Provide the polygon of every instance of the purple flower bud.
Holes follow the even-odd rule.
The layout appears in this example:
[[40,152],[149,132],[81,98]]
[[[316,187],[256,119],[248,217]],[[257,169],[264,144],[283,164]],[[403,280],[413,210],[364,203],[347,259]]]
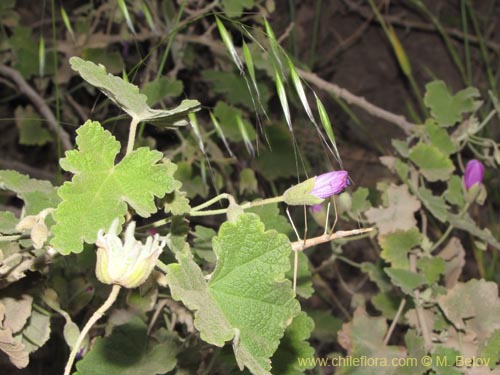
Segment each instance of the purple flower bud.
[[313,213],[316,213],[321,212],[322,208],[322,205],[320,204],[317,204],[309,206],[309,210]]
[[479,160],[473,159],[467,163],[465,172],[464,177],[464,181],[466,189],[469,190],[473,186],[482,182],[484,174],[484,166]]
[[342,170],[340,171],[334,171],[322,174],[316,177],[313,188],[310,193],[310,194],[315,196],[319,198],[325,199],[333,195],[341,193],[346,187],[350,185],[349,179],[347,171]]

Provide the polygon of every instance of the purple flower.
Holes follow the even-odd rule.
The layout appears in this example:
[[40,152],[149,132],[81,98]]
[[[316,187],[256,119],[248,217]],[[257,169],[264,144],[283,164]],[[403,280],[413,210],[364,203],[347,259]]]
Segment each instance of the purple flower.
[[340,171],[334,171],[322,174],[316,177],[313,188],[310,193],[310,194],[319,198],[325,199],[333,195],[341,193],[346,187],[350,185],[349,179],[347,171],[342,170]]
[[473,159],[467,163],[465,172],[464,177],[464,181],[466,189],[469,190],[473,186],[482,182],[484,174],[484,166],[479,160]]

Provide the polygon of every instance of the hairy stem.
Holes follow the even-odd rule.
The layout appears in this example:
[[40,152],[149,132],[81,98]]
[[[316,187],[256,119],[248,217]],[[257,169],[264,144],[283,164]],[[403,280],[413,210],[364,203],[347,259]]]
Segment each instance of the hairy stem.
[[128,155],[133,151],[135,140],[137,129],[138,123],[139,123],[138,119],[134,118],[133,118],[130,125],[128,140],[127,144],[126,155]]
[[293,251],[302,251],[310,247],[316,246],[322,243],[328,242],[337,239],[351,236],[369,232],[375,228],[364,228],[362,229],[358,229],[347,231],[338,231],[334,233],[330,234],[323,234],[323,235],[305,240],[296,241],[291,243]]
[[92,327],[104,314],[113,304],[116,300],[120,290],[121,286],[117,285],[113,285],[112,289],[108,297],[101,307],[95,312],[86,324],[82,330],[71,352],[67,363],[65,368],[64,375],[70,375],[71,370],[76,356],[84,339],[89,331]]

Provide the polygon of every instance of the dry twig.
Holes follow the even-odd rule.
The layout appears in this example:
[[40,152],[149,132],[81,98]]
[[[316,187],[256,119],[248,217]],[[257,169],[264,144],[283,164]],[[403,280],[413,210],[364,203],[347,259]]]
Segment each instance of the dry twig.
[[20,92],[28,97],[41,115],[46,119],[50,129],[56,136],[60,138],[62,147],[65,150],[69,150],[73,148],[69,135],[58,123],[50,108],[43,99],[26,81],[18,71],[0,63],[0,74],[6,77],[15,83]]

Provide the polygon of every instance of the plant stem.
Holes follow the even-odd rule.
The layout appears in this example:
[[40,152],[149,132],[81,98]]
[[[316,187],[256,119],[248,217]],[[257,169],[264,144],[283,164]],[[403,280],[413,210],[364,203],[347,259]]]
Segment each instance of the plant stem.
[[268,204],[284,202],[284,197],[282,196],[278,196],[276,197],[269,198],[267,199],[259,200],[251,202],[248,202],[242,205],[241,206],[242,209],[246,209],[248,208],[260,206]]
[[406,300],[407,299],[403,298],[400,303],[399,307],[395,316],[384,339],[384,345],[387,345],[394,330],[401,315],[405,305],[406,305]]
[[113,304],[116,300],[120,290],[122,286],[114,284],[108,297],[101,307],[95,312],[86,324],[82,330],[71,352],[67,363],[65,368],[64,375],[69,375],[71,371],[75,358],[84,339],[89,331],[92,327],[104,314]]
[[[443,243],[454,228],[454,226],[450,224],[446,230],[436,243],[434,244],[430,250],[431,253],[436,249]],[[464,215],[468,210],[469,206],[470,208],[470,203],[466,203],[466,204],[459,214],[460,217]]]
[[191,211],[192,212],[198,211],[211,205],[214,203],[223,199],[229,199],[229,196],[231,196],[227,193],[222,193],[211,199],[205,202],[204,203],[192,208]]
[[163,273],[167,274],[167,265],[161,261],[159,260],[157,260],[156,267],[158,267]]
[[137,129],[138,123],[139,123],[138,119],[134,118],[133,117],[130,126],[128,140],[127,144],[126,155],[128,155],[133,151]]
[[[202,208],[209,206],[215,202],[219,200],[224,198],[229,200],[234,199],[231,195],[223,193],[208,201],[194,208],[190,211],[189,216],[209,216],[214,215],[223,214],[227,213],[227,208],[222,209],[212,210],[198,211]],[[245,203],[240,206],[243,209],[260,206],[268,204],[283,202],[285,197],[279,196],[266,199],[250,202]]]
[[303,251],[308,248],[327,242],[337,239],[351,236],[369,232],[375,228],[364,228],[362,229],[358,229],[347,231],[338,231],[334,233],[330,234],[324,234],[320,236],[312,238],[306,240],[302,240],[291,243],[293,251]]

